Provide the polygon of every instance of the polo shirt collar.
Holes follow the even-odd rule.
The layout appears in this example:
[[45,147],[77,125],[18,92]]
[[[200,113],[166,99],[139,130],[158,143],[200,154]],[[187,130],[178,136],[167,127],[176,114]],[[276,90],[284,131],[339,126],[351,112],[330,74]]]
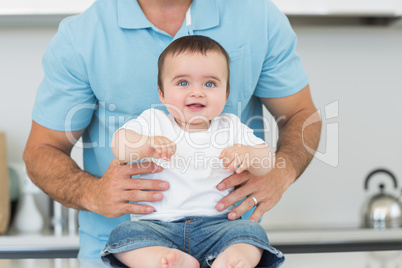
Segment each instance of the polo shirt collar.
[[[191,18],[191,26],[193,30],[203,30],[215,27],[215,26],[219,25],[219,8],[217,0],[194,0],[190,8]],[[117,0],[118,23],[121,28],[130,29],[135,29],[150,28],[153,26],[148,20],[144,14],[141,8],[136,0]]]
[[118,23],[121,28],[130,29],[136,29],[149,28],[153,26],[148,20],[143,12],[140,6],[136,0],[117,0],[117,13]]
[[191,23],[193,30],[202,30],[209,29],[215,27],[219,25],[219,8],[217,0],[194,0],[190,8],[191,18]]

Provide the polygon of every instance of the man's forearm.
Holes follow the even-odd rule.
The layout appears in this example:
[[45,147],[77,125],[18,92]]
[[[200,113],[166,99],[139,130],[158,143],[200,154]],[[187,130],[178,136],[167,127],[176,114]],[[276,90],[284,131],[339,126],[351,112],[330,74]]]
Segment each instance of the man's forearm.
[[91,186],[99,179],[86,172],[82,171],[71,157],[58,149],[47,145],[43,145],[37,148],[29,150],[24,153],[24,159],[26,164],[27,172],[29,176],[35,184],[53,199],[68,207],[83,210],[88,210],[87,201]]
[[293,174],[289,174],[294,181],[303,173],[311,161],[314,155],[305,148],[311,148],[314,152],[317,149],[319,142],[321,131],[321,120],[318,112],[310,109],[307,110],[302,110],[297,113],[291,118],[285,121],[285,123],[278,122],[279,126],[279,139],[277,144],[276,163],[276,167],[286,168],[288,171],[293,170]]

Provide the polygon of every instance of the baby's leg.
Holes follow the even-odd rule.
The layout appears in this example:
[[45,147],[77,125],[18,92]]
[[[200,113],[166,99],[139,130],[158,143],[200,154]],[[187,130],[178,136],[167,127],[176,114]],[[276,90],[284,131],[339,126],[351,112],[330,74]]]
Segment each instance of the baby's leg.
[[260,260],[262,255],[263,251],[262,249],[255,246],[248,244],[241,243],[235,244],[230,246],[221,253],[212,264],[212,268],[247,268],[256,267]]
[[152,246],[115,254],[114,255],[117,259],[123,263],[131,268],[141,268],[145,267],[154,268],[171,268],[178,267],[199,268],[199,263],[195,258],[188,254],[179,250],[160,246]]

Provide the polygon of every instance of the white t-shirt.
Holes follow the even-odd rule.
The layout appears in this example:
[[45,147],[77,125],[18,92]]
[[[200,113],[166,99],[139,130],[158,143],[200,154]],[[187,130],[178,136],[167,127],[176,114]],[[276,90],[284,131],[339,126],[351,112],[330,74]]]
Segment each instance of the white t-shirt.
[[211,124],[208,130],[199,132],[187,132],[180,128],[171,114],[167,115],[164,111],[153,109],[148,109],[135,119],[126,123],[122,128],[132,130],[140,134],[150,136],[164,136],[176,143],[176,152],[169,161],[152,158],[146,159],[152,161],[164,168],[162,172],[158,173],[141,175],[142,178],[166,180],[170,185],[169,190],[163,192],[164,198],[159,202],[138,202],[138,204],[146,204],[154,207],[156,212],[145,215],[131,214],[131,220],[152,220],[173,221],[188,216],[211,216],[228,213],[234,207],[230,207],[224,211],[220,212],[215,208],[216,204],[233,190],[219,191],[216,187],[222,180],[230,175],[223,167],[219,156],[222,150],[235,144],[254,145],[262,144],[265,142],[253,134],[253,130],[242,124],[239,118],[232,114],[222,114],[212,119]]

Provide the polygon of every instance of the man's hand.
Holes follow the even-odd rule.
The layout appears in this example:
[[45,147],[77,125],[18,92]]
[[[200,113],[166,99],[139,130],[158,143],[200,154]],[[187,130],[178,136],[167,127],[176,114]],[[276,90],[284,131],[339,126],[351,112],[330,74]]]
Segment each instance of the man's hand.
[[[275,167],[267,174],[263,176],[255,176],[247,172],[232,175],[221,182],[217,187],[221,191],[235,186],[235,190],[225,197],[217,204],[216,208],[221,211],[246,197],[247,197],[239,206],[229,213],[229,219],[236,219],[255,206],[255,201],[253,197],[256,199],[256,208],[250,219],[257,222],[262,216],[266,212],[277,204],[286,190],[303,172],[310,162],[313,157],[311,150],[306,150],[307,147],[314,150],[317,148],[319,140],[321,128],[321,121],[319,115],[313,103],[310,92],[309,85],[295,94],[281,98],[260,98],[262,102],[268,110],[277,120],[279,131],[279,136],[277,145]],[[279,166],[278,162],[286,164]],[[305,123],[311,121],[310,125]]]
[[92,204],[90,210],[97,213],[105,216],[111,218],[119,217],[125,214],[148,214],[154,212],[154,208],[151,206],[140,205],[128,202],[153,202],[162,200],[164,194],[155,191],[163,191],[169,189],[169,183],[159,180],[152,180],[137,178],[132,179],[131,176],[139,174],[152,173],[160,172],[162,168],[150,162],[144,163],[138,163],[127,165],[120,165],[118,160],[114,159],[111,163],[108,169],[104,174],[104,176],[95,183],[95,188],[90,191],[91,193],[89,197],[88,204]]
[[293,181],[292,176],[289,176],[286,169],[274,168],[269,173],[264,176],[257,177],[246,171],[239,174],[234,174],[225,179],[217,186],[218,190],[225,190],[235,186],[235,190],[218,202],[216,209],[222,211],[245,197],[247,197],[241,204],[229,213],[228,217],[230,220],[234,220],[240,217],[249,210],[254,207],[255,203],[252,197],[254,197],[257,201],[257,206],[253,214],[251,215],[250,220],[258,222],[265,212],[267,212],[277,204],[281,198],[283,194]]
[[52,130],[42,126],[33,121],[31,131],[24,154],[24,158],[28,174],[34,183],[53,199],[68,207],[81,210],[88,210],[109,217],[118,217],[127,213],[140,214],[152,213],[155,209],[151,206],[144,206],[128,202],[131,201],[135,202],[144,201],[151,202],[163,199],[163,193],[156,191],[163,191],[169,188],[168,183],[160,180],[131,179],[132,175],[161,172],[162,168],[150,163],[140,163],[129,165],[120,165],[117,159],[113,160],[101,179],[80,169],[70,155],[72,148],[84,131],[65,132]]

